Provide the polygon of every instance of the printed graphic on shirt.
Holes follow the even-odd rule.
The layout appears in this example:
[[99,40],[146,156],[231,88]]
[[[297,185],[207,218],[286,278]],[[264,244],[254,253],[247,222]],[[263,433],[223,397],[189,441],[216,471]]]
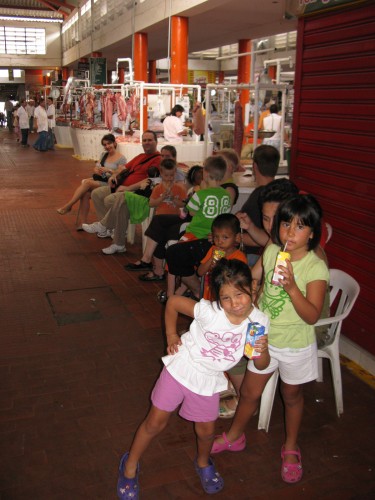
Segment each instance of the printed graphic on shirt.
[[262,300],[262,311],[268,315],[272,321],[279,316],[283,310],[286,303],[291,301],[290,296],[285,292],[283,288],[272,284],[271,281],[273,273],[273,268],[267,274],[265,278],[265,282],[266,284],[264,288]]
[[211,358],[219,361],[223,359],[230,361],[235,361],[235,358],[232,353],[233,353],[240,347],[241,343],[242,334],[237,334],[230,332],[226,332],[222,334],[213,332],[206,331],[204,335],[209,344],[213,347],[210,349],[201,348],[201,352],[202,356]]
[[216,218],[217,214],[220,213],[227,212],[230,207],[230,200],[227,196],[220,199],[213,195],[208,195],[205,200],[202,208],[202,212],[206,218]]

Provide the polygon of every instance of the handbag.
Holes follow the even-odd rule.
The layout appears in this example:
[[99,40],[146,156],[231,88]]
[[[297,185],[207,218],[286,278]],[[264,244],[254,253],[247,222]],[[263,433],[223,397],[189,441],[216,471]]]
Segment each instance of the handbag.
[[[108,182],[108,177],[106,173],[100,174],[94,173],[92,177],[93,179],[93,180],[101,182]],[[102,158],[100,162],[100,164],[103,168],[109,153],[105,153]]]

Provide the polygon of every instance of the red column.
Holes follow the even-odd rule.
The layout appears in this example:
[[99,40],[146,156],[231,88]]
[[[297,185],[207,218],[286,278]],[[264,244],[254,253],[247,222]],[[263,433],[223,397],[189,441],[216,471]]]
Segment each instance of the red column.
[[223,71],[219,71],[217,72],[218,76],[218,84],[222,84],[224,81],[225,72]]
[[276,80],[276,71],[277,67],[275,66],[269,66],[268,69],[268,75],[272,80]]
[[[238,58],[238,83],[250,83],[250,75],[251,59],[251,55],[247,55]],[[251,40],[241,39],[238,43],[238,50],[239,54],[246,53],[251,51]],[[240,102],[242,106],[243,114],[245,109],[245,105],[249,102],[249,90],[242,90],[240,96]]]
[[63,67],[62,70],[62,80],[65,81],[69,78],[69,68],[65,67]]
[[156,65],[156,60],[150,60],[148,64],[148,81],[151,83],[155,83],[157,82]]
[[171,42],[170,53],[171,55],[170,82],[179,84],[188,82],[188,18],[176,16],[172,16],[171,21]]
[[123,82],[124,84],[125,76],[125,69],[123,68],[119,68],[118,71],[118,83],[122,84]]
[[[148,39],[146,33],[135,33],[134,38],[134,80],[139,81],[147,82],[147,68],[148,46]],[[147,91],[144,94],[144,103],[140,104],[143,114],[143,127],[145,131],[147,128]]]

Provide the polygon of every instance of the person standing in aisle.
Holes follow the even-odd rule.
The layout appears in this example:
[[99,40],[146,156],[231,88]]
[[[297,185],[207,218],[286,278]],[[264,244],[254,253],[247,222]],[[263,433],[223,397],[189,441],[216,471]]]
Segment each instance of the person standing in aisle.
[[55,116],[55,106],[52,98],[48,97],[47,101],[48,105],[47,113],[48,121],[48,130],[47,149],[52,150],[54,150],[54,144],[55,140],[54,138]]
[[28,141],[29,125],[29,119],[28,114],[26,110],[26,100],[22,99],[20,104],[21,104],[17,111],[18,120],[19,126],[21,133],[21,145],[24,147],[29,147]]
[[34,101],[31,99],[30,99],[27,104],[26,109],[28,114],[29,120],[29,129],[30,133],[33,133],[33,128],[34,116],[35,108]]
[[36,129],[38,133],[38,138],[34,144],[34,149],[41,152],[47,151],[48,133],[48,120],[47,113],[45,107],[45,101],[41,100],[39,104],[35,110],[34,117],[35,121],[34,122],[34,129]]
[[6,114],[7,120],[7,125],[10,132],[14,131],[13,130],[13,111],[14,107],[12,102],[10,99],[10,97],[8,97],[5,103],[5,106],[4,106]]

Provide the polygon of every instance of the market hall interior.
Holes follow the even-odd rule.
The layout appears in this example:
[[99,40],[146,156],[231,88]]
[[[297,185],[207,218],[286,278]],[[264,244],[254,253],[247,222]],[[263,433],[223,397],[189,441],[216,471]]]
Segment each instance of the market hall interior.
[[[140,233],[125,254],[102,255],[102,240],[75,230],[76,209],[63,218],[55,211],[91,168],[93,163],[75,160],[70,149],[57,149],[53,152],[39,153],[32,148],[21,149],[7,129],[0,129],[1,203],[1,304],[0,325],[1,347],[1,448],[0,498],[5,499],[115,499],[118,461],[123,452],[129,448],[135,428],[147,412],[151,388],[161,368],[160,357],[165,353],[165,339],[163,331],[163,306],[155,299],[160,284],[139,282],[136,273],[127,272],[122,266],[137,259],[141,251]],[[226,486],[217,498],[261,499],[284,498],[371,499],[375,495],[374,432],[373,419],[374,387],[372,378],[363,380],[343,365],[344,413],[339,419],[336,414],[329,366],[324,364],[324,383],[313,382],[307,385],[305,393],[305,412],[300,439],[305,471],[301,483],[286,485],[280,477],[280,448],[283,436],[281,398],[276,397],[269,432],[257,431],[257,416],[247,426],[248,447],[241,453],[225,453],[214,458]],[[175,415],[169,426],[152,444],[141,465],[142,499],[191,499],[205,496],[194,469],[195,443],[190,424]],[[217,432],[228,430],[230,421],[218,419]],[[188,326],[186,320],[181,319],[181,331]]]

